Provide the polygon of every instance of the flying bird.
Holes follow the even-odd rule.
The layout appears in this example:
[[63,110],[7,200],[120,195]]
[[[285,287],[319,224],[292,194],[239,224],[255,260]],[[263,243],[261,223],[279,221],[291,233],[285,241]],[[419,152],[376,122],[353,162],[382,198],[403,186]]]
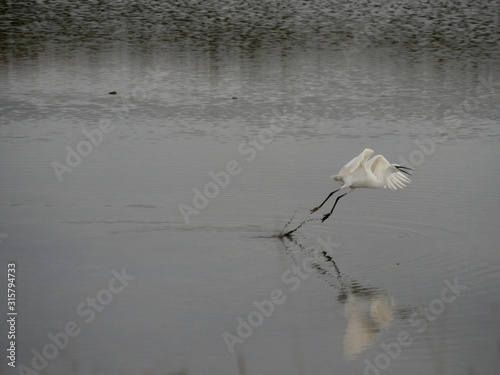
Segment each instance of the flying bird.
[[408,171],[414,170],[411,168],[389,163],[385,157],[381,155],[377,155],[369,159],[374,152],[372,149],[366,148],[363,152],[354,158],[341,169],[338,175],[330,176],[333,180],[338,182],[342,187],[330,193],[324,201],[318,206],[311,210],[311,214],[320,209],[331,197],[335,193],[344,189],[350,189],[337,197],[331,211],[323,216],[322,223],[331,215],[339,199],[358,188],[388,188],[395,191],[399,188],[403,188],[412,181],[406,175],[412,176]]

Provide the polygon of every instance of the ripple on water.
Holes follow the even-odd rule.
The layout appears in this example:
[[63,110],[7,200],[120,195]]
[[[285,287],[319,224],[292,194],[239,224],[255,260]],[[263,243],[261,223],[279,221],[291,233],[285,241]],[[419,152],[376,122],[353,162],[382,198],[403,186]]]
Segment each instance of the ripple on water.
[[[468,342],[472,336],[481,341],[498,320],[494,314],[484,310],[498,311],[498,306],[483,296],[498,293],[497,283],[500,273],[497,269],[474,258],[473,244],[462,234],[437,224],[405,220],[395,221],[366,216],[355,221],[337,222],[333,225],[311,224],[294,236],[295,250],[291,244],[287,250],[296,264],[309,255],[311,246],[317,245],[320,238],[334,244],[317,267],[317,278],[325,280],[327,288],[314,288],[318,300],[324,300],[326,296],[331,296],[331,288],[335,289],[336,299],[344,314],[337,322],[341,327],[348,322],[343,333],[345,357],[350,361],[373,358],[382,350],[378,344],[394,341],[402,330],[409,332],[413,342],[399,362],[414,365],[420,362],[438,361],[441,354],[446,352],[456,360],[474,363],[474,355],[463,356],[468,350]],[[431,302],[440,300],[443,289],[451,284],[463,287],[462,294],[456,302],[443,304],[443,311],[431,316],[428,321],[417,324],[422,318],[425,311],[436,311],[439,306]]]
[[299,234],[296,236],[305,242],[318,242],[317,238],[329,238],[339,246],[330,253],[341,271],[358,280],[387,289],[396,290],[403,295],[425,294],[424,289],[439,288],[445,278],[461,275],[467,269],[469,277],[482,277],[485,271],[481,266],[468,266],[468,252],[472,246],[467,239],[459,233],[434,225],[419,222],[405,221],[393,222],[367,216],[356,221],[348,221],[336,222],[334,228],[318,224],[312,224],[306,229],[314,235]]

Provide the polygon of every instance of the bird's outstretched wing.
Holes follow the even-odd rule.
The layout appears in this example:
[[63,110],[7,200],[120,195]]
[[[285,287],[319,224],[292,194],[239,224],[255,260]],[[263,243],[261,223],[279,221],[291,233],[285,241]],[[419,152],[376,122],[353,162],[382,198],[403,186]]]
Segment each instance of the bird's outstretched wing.
[[366,148],[363,152],[354,158],[349,162],[340,170],[338,175],[332,176],[336,181],[340,180],[346,176],[347,175],[351,174],[363,163],[365,163],[374,152],[372,149]]
[[406,183],[408,183],[412,181],[401,172],[396,172],[394,173],[393,173],[388,177],[386,186],[393,190],[397,190],[398,188],[402,189],[402,188],[406,187]]
[[[391,165],[383,155],[377,155],[368,161],[366,165],[368,169],[370,169],[375,176],[377,180],[384,180],[385,176],[387,170]],[[387,178],[386,185],[383,187],[388,187],[393,190],[406,187],[406,184],[412,181],[402,173],[398,171],[390,174]]]
[[368,170],[369,168],[378,180],[385,178],[385,174],[390,165],[390,164],[387,160],[383,155],[376,155],[376,156],[369,160],[366,165],[367,165]]

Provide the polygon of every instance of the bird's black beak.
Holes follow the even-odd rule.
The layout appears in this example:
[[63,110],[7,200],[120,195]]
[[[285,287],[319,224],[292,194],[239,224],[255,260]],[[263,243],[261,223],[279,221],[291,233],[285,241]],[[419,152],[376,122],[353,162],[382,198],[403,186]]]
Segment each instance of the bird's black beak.
[[400,166],[395,167],[400,171],[410,176],[412,176],[407,170],[413,171],[413,169],[408,167]]

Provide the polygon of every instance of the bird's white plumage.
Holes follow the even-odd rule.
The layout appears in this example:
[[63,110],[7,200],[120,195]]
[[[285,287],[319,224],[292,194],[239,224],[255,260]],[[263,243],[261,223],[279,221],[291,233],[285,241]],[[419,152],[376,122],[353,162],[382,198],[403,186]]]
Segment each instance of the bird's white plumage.
[[406,187],[406,183],[412,182],[411,180],[405,176],[401,171],[395,171],[387,175],[387,171],[390,169],[391,165],[383,155],[377,155],[369,160],[366,164],[367,169],[372,172],[375,178],[380,181],[385,181],[384,188],[388,187],[393,190]]
[[360,188],[379,188],[384,187],[393,190],[404,188],[411,180],[407,177],[399,170],[400,166],[389,163],[385,157],[381,155],[377,155],[369,160],[374,151],[368,148],[349,162],[340,170],[338,175],[331,176],[333,179],[341,184],[341,189],[349,188],[353,189]]
[[337,181],[339,181],[345,177],[353,173],[364,163],[365,163],[374,152],[372,149],[366,148],[363,152],[354,158],[349,162],[340,170],[338,175],[331,176]]
[[[366,148],[363,152],[350,161],[337,174],[330,177],[341,184],[340,188],[330,193],[324,201],[318,206],[312,209],[311,214],[320,209],[335,193],[344,189],[349,189],[348,191],[338,196],[330,212],[324,215],[322,221],[323,222],[331,215],[336,206],[339,199],[358,188],[389,188],[392,190],[403,188],[411,181],[405,174],[412,176],[408,171],[413,169],[395,164],[390,164],[384,156],[378,155],[370,159],[374,152],[372,149]],[[302,222],[296,229],[284,233],[284,236],[289,236],[303,225],[303,224],[311,219]]]

